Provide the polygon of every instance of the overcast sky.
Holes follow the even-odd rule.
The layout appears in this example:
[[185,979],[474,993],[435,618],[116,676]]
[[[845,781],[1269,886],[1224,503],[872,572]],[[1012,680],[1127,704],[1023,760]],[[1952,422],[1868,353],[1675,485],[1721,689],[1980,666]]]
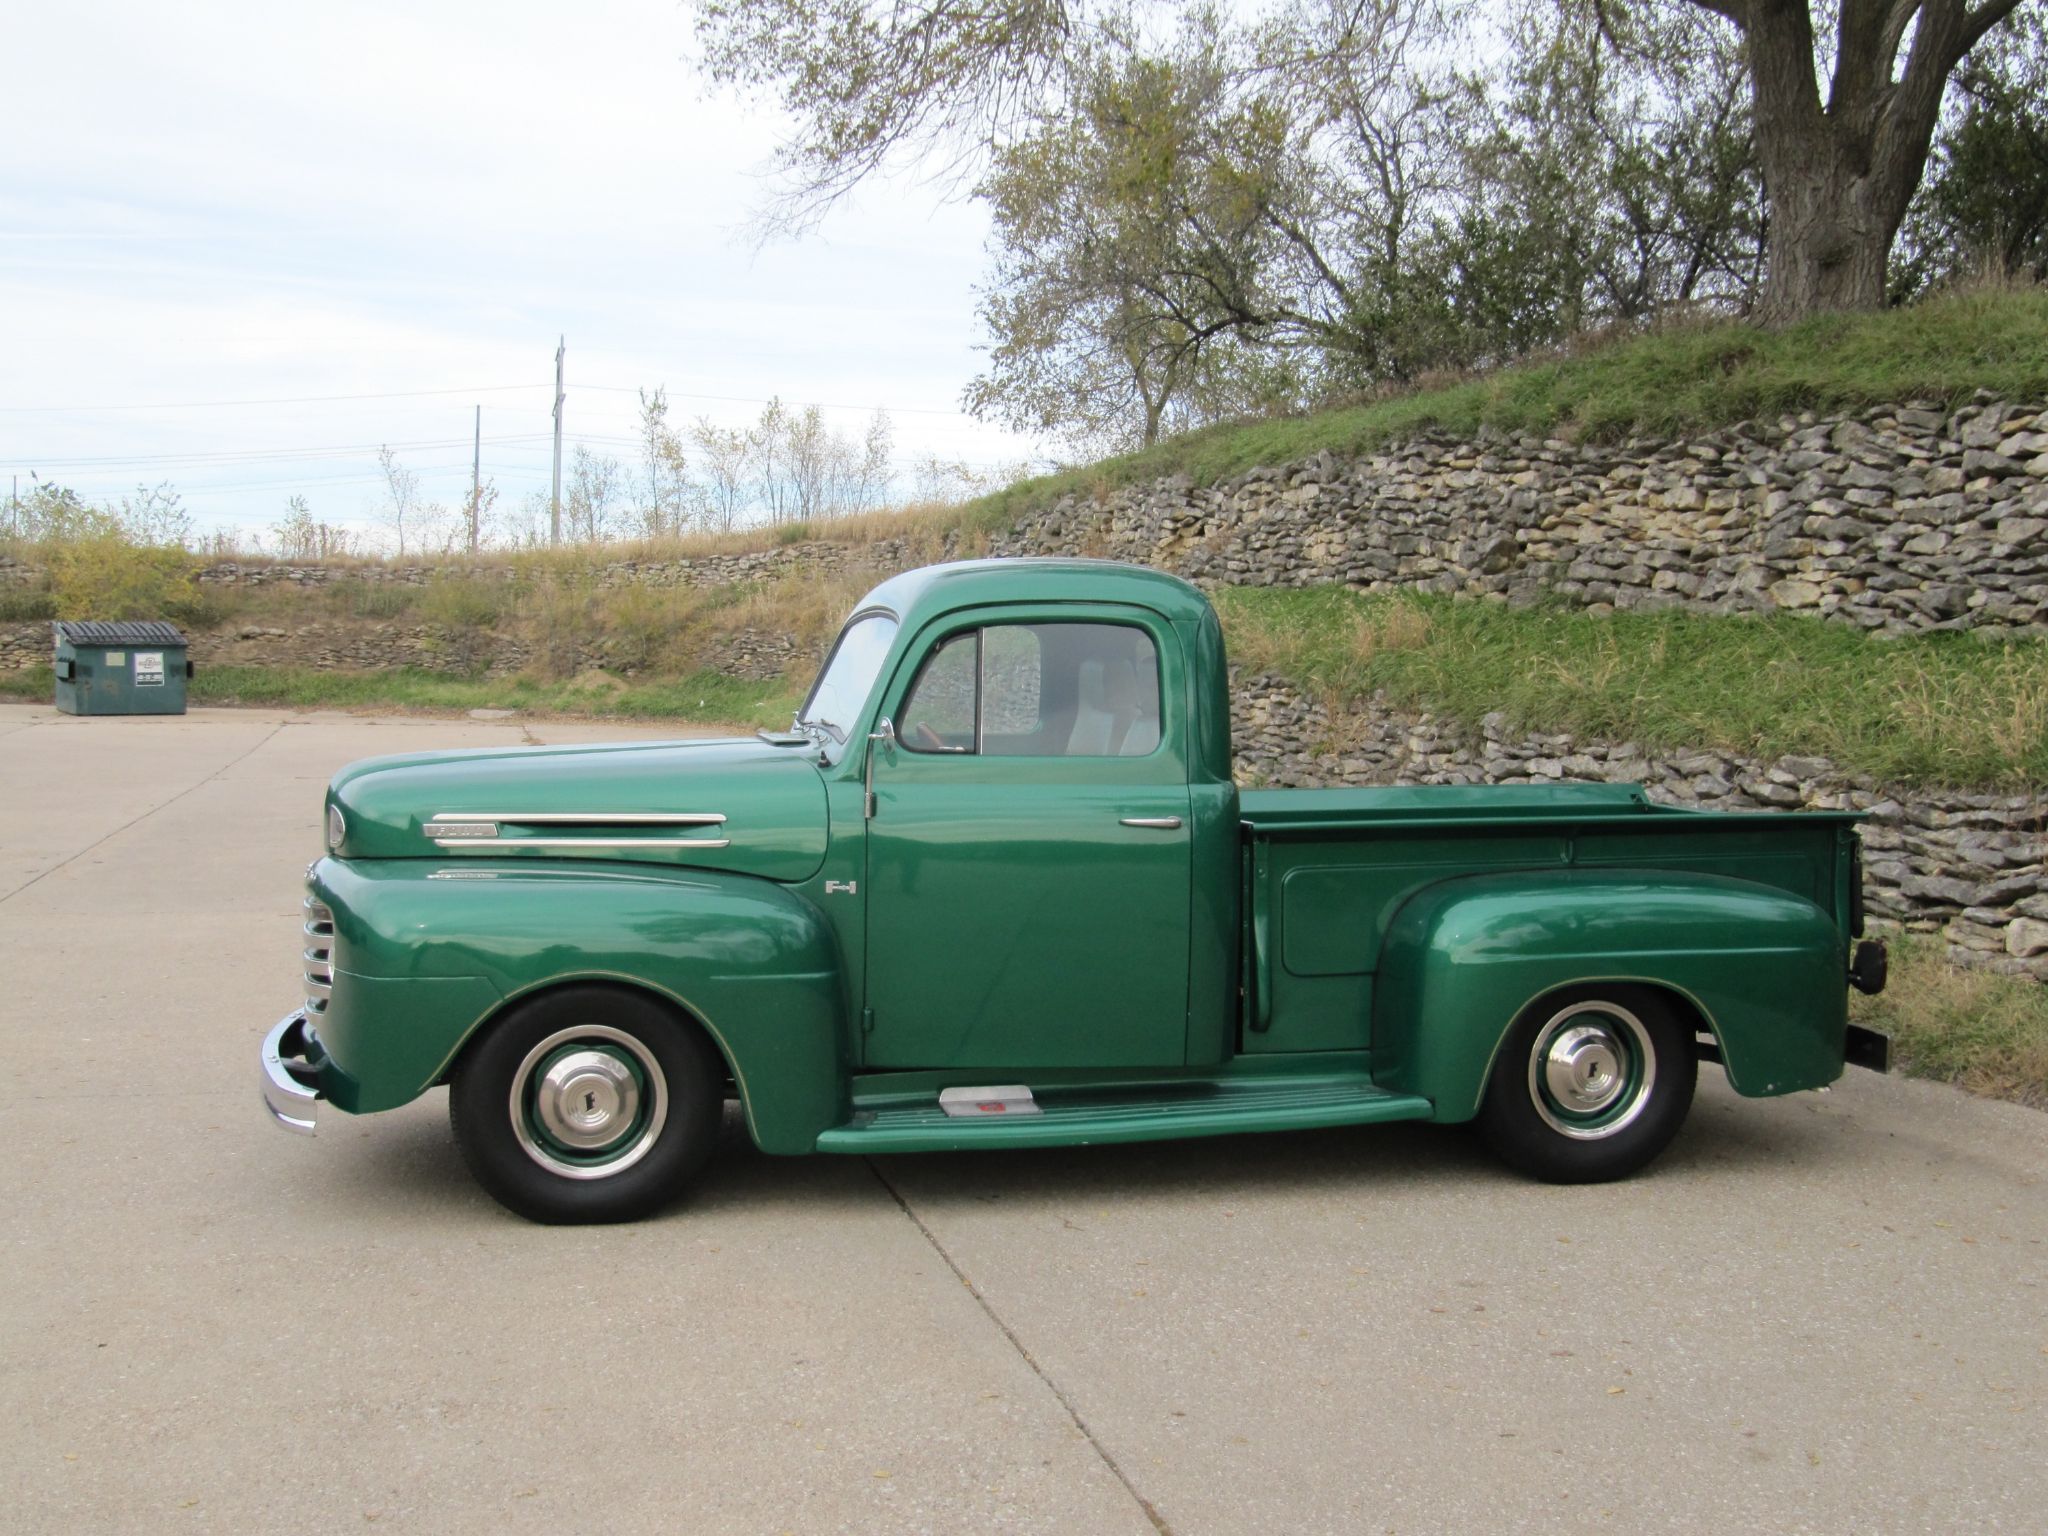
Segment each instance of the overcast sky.
[[473,409],[483,406],[484,466],[510,504],[547,482],[554,342],[568,337],[568,438],[631,460],[637,386],[666,385],[674,417],[750,421],[766,397],[834,406],[834,423],[856,429],[877,405],[892,412],[899,461],[930,451],[986,467],[1036,447],[957,414],[958,392],[980,365],[972,288],[983,268],[984,215],[908,182],[873,190],[814,235],[755,253],[739,235],[777,124],[726,99],[705,100],[688,61],[688,16],[673,0],[584,0],[579,4],[151,4],[78,1],[11,8],[0,129],[0,475],[39,473],[97,500],[170,479],[201,526],[267,527],[297,492],[327,521],[370,522],[378,444],[392,443],[435,498],[455,503],[467,488]]

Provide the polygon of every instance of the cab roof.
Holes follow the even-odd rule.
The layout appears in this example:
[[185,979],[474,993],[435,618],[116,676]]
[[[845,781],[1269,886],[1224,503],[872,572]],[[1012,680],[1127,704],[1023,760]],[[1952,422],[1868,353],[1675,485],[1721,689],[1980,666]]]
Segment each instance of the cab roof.
[[1211,609],[1206,597],[1188,582],[1152,568],[1104,560],[1057,557],[980,559],[928,566],[893,577],[871,590],[854,611],[885,609],[895,614],[907,629],[931,616],[963,607],[1000,603],[1057,601],[1131,604],[1148,608],[1171,620],[1197,620]]

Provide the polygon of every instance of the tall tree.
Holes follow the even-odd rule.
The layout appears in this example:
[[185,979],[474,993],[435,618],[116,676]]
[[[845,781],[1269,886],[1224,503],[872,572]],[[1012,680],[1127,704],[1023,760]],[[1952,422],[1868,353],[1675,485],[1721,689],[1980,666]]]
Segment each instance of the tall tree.
[[995,214],[995,271],[984,286],[981,314],[995,336],[990,368],[965,392],[969,410],[1024,429],[1061,429],[1077,440],[1112,446],[1151,444],[1175,407],[1207,415],[1225,388],[1243,336],[1272,341],[1293,318],[1265,281],[1283,242],[1269,215],[1280,186],[1285,124],[1276,115],[1234,98],[1233,82],[1242,72],[1214,13],[1199,12],[1165,52],[1141,52],[1123,45],[1097,53],[1073,113],[1000,150],[982,189]]
[[1684,0],[1731,20],[1741,33],[1751,83],[1757,152],[1769,205],[1765,276],[1759,311],[1767,321],[1787,321],[1820,311],[1877,307],[1883,302],[1888,262],[1895,237],[1921,179],[1950,79],[1971,48],[2023,4],[2019,0],[1800,0]]
[[720,427],[702,415],[690,427],[690,438],[697,451],[701,474],[692,481],[692,495],[701,525],[715,532],[730,532],[741,523],[748,508],[749,437],[747,431]]
[[641,455],[637,487],[642,535],[651,538],[674,537],[682,532],[687,517],[689,486],[686,455],[681,435],[668,423],[668,404],[663,387],[639,391]]
[[620,535],[623,470],[617,457],[593,453],[586,445],[578,444],[572,453],[568,485],[563,498],[564,522],[571,542],[598,544]]
[[420,495],[418,475],[403,465],[389,445],[379,448],[378,462],[384,485],[384,499],[380,511],[381,520],[393,535],[397,557],[402,560],[407,556],[409,543],[419,541],[427,511]]

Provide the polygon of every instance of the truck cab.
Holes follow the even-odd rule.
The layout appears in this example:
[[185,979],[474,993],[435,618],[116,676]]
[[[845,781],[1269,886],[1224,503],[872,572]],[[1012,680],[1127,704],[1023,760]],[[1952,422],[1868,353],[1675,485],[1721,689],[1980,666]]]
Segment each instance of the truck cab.
[[282,1125],[311,1131],[324,1107],[369,1114],[446,1083],[458,1142],[482,1184],[513,1210],[544,1221],[623,1219],[652,1211],[703,1169],[728,1100],[763,1150],[789,1154],[1047,1145],[1419,1119],[1473,1123],[1512,1164],[1545,1179],[1618,1178],[1651,1160],[1683,1122],[1699,1058],[1721,1062],[1741,1093],[1781,1093],[1831,1082],[1849,1059],[1882,1066],[1883,1042],[1846,1024],[1845,985],[1882,985],[1882,950],[1862,943],[1856,817],[1839,813],[1716,815],[1653,806],[1637,785],[1242,792],[1232,777],[1227,659],[1216,613],[1195,587],[1150,569],[1079,560],[1000,560],[933,566],[882,582],[851,613],[791,729],[746,740],[413,755],[350,765],[327,792],[327,854],[311,869],[306,914],[308,1001],[273,1028],[263,1047],[264,1100]]

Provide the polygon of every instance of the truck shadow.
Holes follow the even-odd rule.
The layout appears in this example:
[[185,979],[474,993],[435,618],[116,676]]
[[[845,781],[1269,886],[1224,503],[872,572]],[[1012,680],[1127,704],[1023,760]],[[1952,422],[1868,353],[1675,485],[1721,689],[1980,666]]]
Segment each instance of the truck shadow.
[[[877,1201],[983,1202],[1001,1199],[1234,1200],[1273,1194],[1435,1194],[1528,1182],[1501,1164],[1463,1127],[1405,1124],[1080,1147],[871,1156],[772,1157],[753,1146],[737,1110],[729,1106],[716,1157],[702,1181],[654,1221],[700,1219],[723,1212],[801,1211],[816,1216],[873,1208]],[[443,1116],[423,1114],[360,1129],[344,1169],[330,1168],[321,1181],[322,1199],[460,1219],[500,1214],[468,1174]],[[1820,1178],[1848,1151],[1834,1128],[1818,1118],[1704,1094],[1678,1139],[1639,1179],[1725,1179],[1751,1169],[1803,1164]]]

